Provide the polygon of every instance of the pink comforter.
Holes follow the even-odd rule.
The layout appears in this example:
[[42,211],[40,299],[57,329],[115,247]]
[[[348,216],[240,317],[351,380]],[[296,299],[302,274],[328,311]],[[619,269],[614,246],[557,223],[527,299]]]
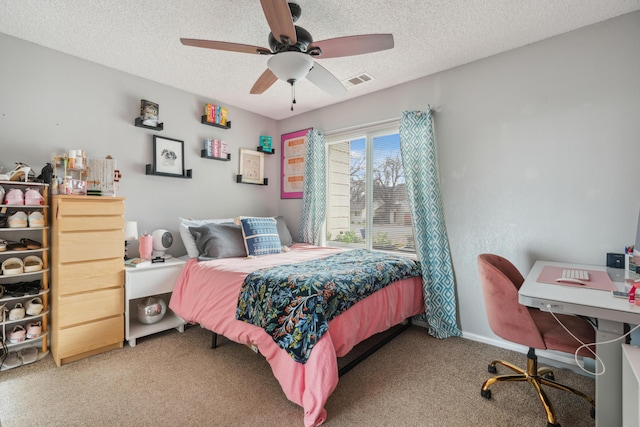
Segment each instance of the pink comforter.
[[304,423],[306,427],[321,425],[326,419],[325,402],[338,384],[337,358],[345,355],[357,344],[367,338],[424,311],[421,278],[404,279],[379,290],[330,321],[329,330],[316,344],[306,364],[296,363],[262,328],[235,319],[236,309],[241,286],[246,275],[252,271],[271,266],[299,262],[323,257],[336,253],[341,249],[319,247],[303,244],[294,244],[289,252],[252,258],[231,258],[200,262],[195,259],[189,260],[175,286],[170,303],[170,308],[186,321],[199,324],[238,343],[255,345],[270,365],[287,398],[304,408]]

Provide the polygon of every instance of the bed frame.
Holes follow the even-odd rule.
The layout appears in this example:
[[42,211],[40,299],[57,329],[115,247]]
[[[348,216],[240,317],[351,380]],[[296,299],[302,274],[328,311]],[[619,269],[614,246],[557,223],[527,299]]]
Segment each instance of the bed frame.
[[[404,322],[394,326],[385,331],[379,333],[372,336],[358,344],[346,355],[338,358],[338,377],[342,376],[399,335],[412,325],[411,318],[407,318]],[[214,349],[218,347],[218,334],[212,331],[212,341],[211,348]]]

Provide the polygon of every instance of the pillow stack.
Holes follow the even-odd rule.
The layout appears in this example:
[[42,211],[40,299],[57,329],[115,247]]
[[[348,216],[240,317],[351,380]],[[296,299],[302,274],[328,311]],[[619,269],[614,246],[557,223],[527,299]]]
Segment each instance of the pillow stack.
[[282,216],[275,217],[243,217],[223,219],[212,219],[198,220],[179,218],[179,231],[189,257],[206,260],[235,257],[252,257],[270,254],[277,254],[287,250],[294,242],[289,230]]

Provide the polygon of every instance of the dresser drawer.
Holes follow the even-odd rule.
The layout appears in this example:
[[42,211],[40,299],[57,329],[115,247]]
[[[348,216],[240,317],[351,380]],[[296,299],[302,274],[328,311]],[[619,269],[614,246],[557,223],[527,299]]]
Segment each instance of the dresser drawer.
[[114,230],[83,232],[76,232],[60,233],[56,242],[57,252],[57,262],[62,263],[113,258],[119,258],[124,269],[124,233],[121,228],[120,230]]
[[124,311],[124,288],[116,288],[71,295],[59,298],[53,314],[57,320],[56,324],[58,328],[63,328],[112,316],[122,315]]
[[55,196],[54,199],[56,209],[54,213],[57,219],[67,216],[74,217],[95,218],[99,218],[103,216],[123,216],[125,212],[124,198],[93,197],[87,196],[80,197],[74,196]]
[[58,267],[56,273],[56,282],[54,287],[54,291],[57,296],[64,296],[76,293],[118,287],[124,285],[124,273],[123,261],[120,257],[111,259],[99,260],[79,263],[63,264]]
[[124,315],[115,317],[60,330],[57,336],[58,341],[56,347],[59,349],[57,353],[57,358],[62,359],[108,346],[117,343],[121,343],[124,339]]

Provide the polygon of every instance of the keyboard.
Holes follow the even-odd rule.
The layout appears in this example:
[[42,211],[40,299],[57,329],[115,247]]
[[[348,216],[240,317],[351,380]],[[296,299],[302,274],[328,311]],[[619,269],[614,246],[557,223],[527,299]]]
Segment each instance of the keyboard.
[[575,279],[581,280],[584,281],[589,281],[589,274],[587,271],[583,270],[568,269],[564,269],[562,273],[562,278]]

